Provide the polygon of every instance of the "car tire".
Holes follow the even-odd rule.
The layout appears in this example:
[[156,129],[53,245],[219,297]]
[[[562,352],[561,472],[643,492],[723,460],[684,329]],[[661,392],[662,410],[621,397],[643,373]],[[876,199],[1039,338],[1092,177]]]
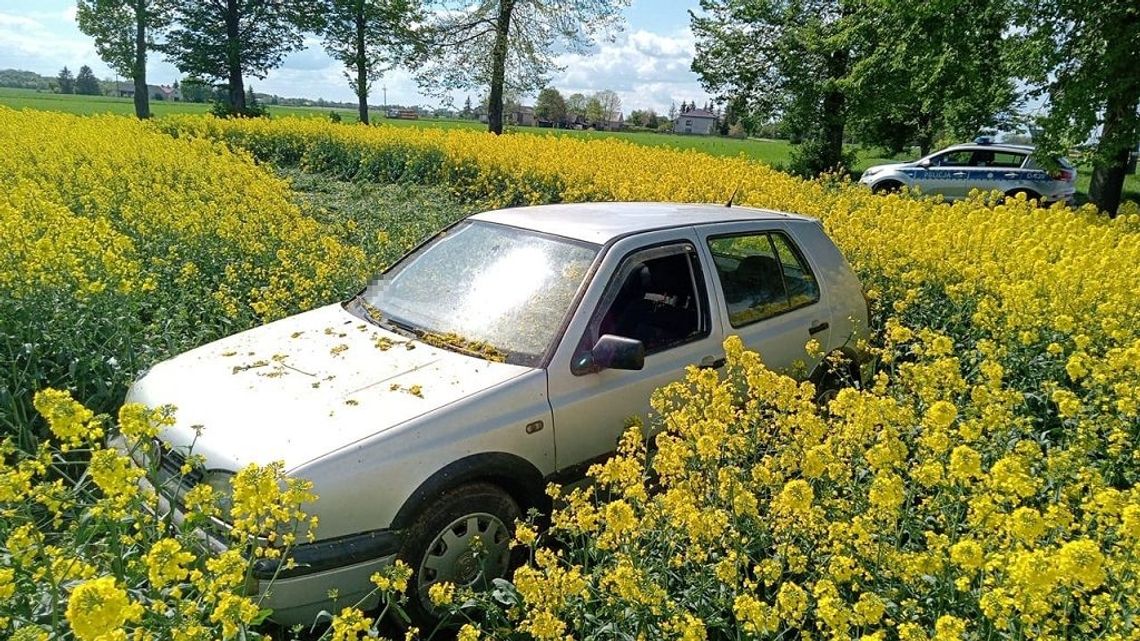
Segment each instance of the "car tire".
[[[414,570],[409,583],[406,611],[413,625],[419,626],[421,630],[433,630],[441,621],[442,613],[431,603],[428,592],[432,584],[446,581],[461,587],[489,589],[494,578],[506,578],[511,566],[510,543],[513,537],[515,522],[522,516],[518,504],[508,493],[494,484],[481,482],[464,485],[447,491],[421,511],[407,530],[398,556]],[[486,553],[480,558],[471,547],[477,535]]]
[[872,187],[872,194],[885,194],[898,193],[903,189],[904,185],[897,181],[891,180],[887,180],[876,184]]
[[1030,190],[1022,189],[1016,189],[1008,192],[1004,195],[1005,199],[1015,199],[1020,194],[1024,194],[1027,201],[1037,201],[1038,206],[1040,206],[1041,198],[1039,194]]
[[838,394],[840,390],[849,387],[860,388],[859,369],[846,356],[842,356],[843,361],[836,367],[832,367],[830,363],[830,357],[826,358],[818,367],[822,368],[814,378],[816,389],[815,402],[821,410],[827,411],[829,404]]

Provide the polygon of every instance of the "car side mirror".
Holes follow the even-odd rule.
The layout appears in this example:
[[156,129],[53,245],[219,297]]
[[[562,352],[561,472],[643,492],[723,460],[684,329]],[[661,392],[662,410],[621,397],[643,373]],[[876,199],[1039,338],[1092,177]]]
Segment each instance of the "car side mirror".
[[918,163],[918,166],[922,168],[927,168],[931,167],[932,163],[929,159],[924,159]]
[[644,366],[645,350],[644,345],[640,340],[609,334],[604,334],[598,339],[593,348],[574,364],[574,372],[583,374],[607,369],[630,370],[641,370]]

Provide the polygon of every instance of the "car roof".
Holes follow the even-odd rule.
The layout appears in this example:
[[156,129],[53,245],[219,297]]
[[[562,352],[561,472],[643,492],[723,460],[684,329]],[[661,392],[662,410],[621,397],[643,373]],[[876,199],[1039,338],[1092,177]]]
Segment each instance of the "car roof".
[[989,144],[965,143],[950,146],[936,153],[940,153],[953,150],[981,150],[1002,151],[1023,154],[1028,154],[1033,152],[1035,147],[1027,145],[995,143]]
[[725,222],[781,220],[814,220],[803,216],[770,210],[737,206],[727,207],[723,205],[632,202],[598,202],[594,203],[562,204],[520,207],[489,211],[473,215],[469,219],[498,223],[599,244],[603,244],[620,237],[636,233],[678,227]]

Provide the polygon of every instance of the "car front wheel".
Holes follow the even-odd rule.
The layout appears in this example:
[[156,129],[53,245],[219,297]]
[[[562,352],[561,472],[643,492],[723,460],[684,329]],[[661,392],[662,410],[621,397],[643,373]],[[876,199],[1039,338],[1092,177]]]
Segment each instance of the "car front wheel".
[[493,579],[506,577],[511,565],[510,544],[515,523],[521,515],[518,505],[509,494],[491,483],[471,483],[448,491],[421,512],[406,533],[400,556],[413,570],[407,610],[413,624],[429,630],[438,624],[444,612],[431,601],[430,592],[434,584],[449,583],[459,588],[490,589]]
[[901,191],[903,187],[903,184],[899,182],[891,180],[887,180],[876,184],[872,189],[873,194],[886,194],[897,193]]

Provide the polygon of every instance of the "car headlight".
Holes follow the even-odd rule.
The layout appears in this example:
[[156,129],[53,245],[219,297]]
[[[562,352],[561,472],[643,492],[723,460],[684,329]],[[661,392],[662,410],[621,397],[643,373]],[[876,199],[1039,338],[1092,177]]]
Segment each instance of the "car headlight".
[[862,177],[869,177],[878,173],[883,169],[880,167],[870,167],[863,172]]
[[233,501],[233,491],[232,482],[236,473],[224,470],[208,470],[201,482],[210,486],[216,499],[216,504],[219,509],[220,519],[227,523],[232,523],[232,517],[231,513]]

